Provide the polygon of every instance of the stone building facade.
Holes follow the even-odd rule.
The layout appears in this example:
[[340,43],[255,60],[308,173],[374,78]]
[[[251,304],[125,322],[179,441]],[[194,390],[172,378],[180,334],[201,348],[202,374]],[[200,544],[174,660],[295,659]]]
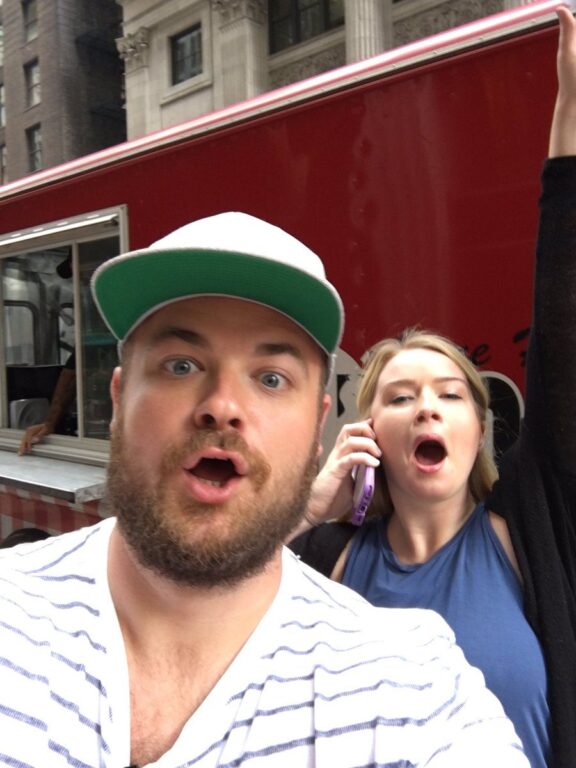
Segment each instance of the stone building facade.
[[[126,106],[129,138],[134,138],[255,96],[267,90],[280,87],[351,62],[355,62],[422,37],[525,3],[518,0],[279,0],[117,0],[123,11],[123,36],[116,42],[125,66]],[[183,65],[186,77],[176,70]]]
[[3,55],[0,70],[0,182],[6,182],[120,142],[126,138],[125,117],[123,106],[123,68],[114,43],[121,31],[121,10],[114,0],[3,0],[0,5]]

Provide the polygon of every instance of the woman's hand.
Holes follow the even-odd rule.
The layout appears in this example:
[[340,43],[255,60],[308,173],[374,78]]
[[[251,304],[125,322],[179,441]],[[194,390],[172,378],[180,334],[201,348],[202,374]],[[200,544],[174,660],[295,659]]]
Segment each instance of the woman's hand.
[[363,464],[378,467],[381,453],[376,441],[376,436],[372,428],[371,419],[359,422],[345,425],[341,430],[331,452],[313,484],[311,494],[302,525],[294,532],[295,536],[313,526],[332,520],[341,518],[350,513],[352,507],[353,485],[351,473],[354,466]]

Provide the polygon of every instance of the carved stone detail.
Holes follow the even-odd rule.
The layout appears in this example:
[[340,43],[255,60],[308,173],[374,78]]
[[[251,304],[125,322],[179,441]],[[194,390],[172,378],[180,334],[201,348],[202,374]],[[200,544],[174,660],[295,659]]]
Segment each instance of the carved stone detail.
[[408,43],[484,17],[502,11],[503,7],[503,0],[457,0],[450,2],[446,2],[426,11],[416,13],[411,17],[396,21],[394,25],[394,46],[400,46]]
[[276,88],[293,83],[335,68],[342,66],[346,63],[346,52],[344,43],[303,58],[297,61],[271,71],[269,76],[270,88]]
[[245,18],[257,23],[265,24],[267,19],[267,9],[268,5],[266,0],[212,0],[212,6],[220,15],[220,28],[224,27],[229,24]]
[[124,60],[127,73],[148,65],[149,39],[149,29],[146,27],[140,27],[135,33],[131,33],[121,38],[116,39],[116,45],[120,58]]

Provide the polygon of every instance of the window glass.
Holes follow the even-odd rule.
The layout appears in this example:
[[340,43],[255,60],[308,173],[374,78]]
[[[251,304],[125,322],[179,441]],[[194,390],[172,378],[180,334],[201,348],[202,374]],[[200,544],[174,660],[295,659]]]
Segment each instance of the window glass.
[[199,24],[171,38],[172,78],[172,84],[177,84],[202,73],[202,44],[201,25]]
[[[73,299],[73,287],[70,277],[62,275],[62,265],[70,263],[72,250],[68,247],[26,253],[6,259],[2,262],[4,317],[4,341],[10,426],[16,426],[16,406],[24,406],[24,401],[36,398],[50,400],[52,393],[61,370],[74,348]],[[74,412],[68,412],[66,423],[58,425],[57,431],[68,433],[75,432]],[[72,323],[68,310],[72,306]],[[66,321],[62,323],[62,316],[67,313]],[[61,329],[66,326],[66,333]]]
[[[4,365],[0,372],[5,378],[6,401],[2,403],[3,423],[4,427],[21,428],[18,419],[31,402],[45,401],[46,406],[63,396],[62,382],[66,382],[68,393],[53,434],[101,440],[108,439],[111,408],[109,392],[110,377],[117,362],[116,341],[101,319],[91,296],[90,282],[94,269],[120,252],[119,210],[92,214],[78,224],[75,220],[67,221],[70,241],[62,245],[65,234],[59,231],[59,224],[47,225],[38,237],[32,229],[33,246],[24,252],[8,253],[13,249],[10,236],[0,241],[0,272],[2,281],[3,325],[2,335]],[[76,443],[63,442],[58,449],[68,454]],[[14,234],[25,242],[28,232]]]
[[39,125],[26,130],[26,135],[29,163],[29,170],[32,172],[42,169],[42,144],[41,129]]
[[34,308],[28,303],[11,302],[5,303],[4,312],[5,337],[6,341],[6,359],[8,365],[34,365],[34,341],[36,337],[38,319],[34,312]]
[[0,84],[0,127],[5,127],[6,116],[5,107],[5,89],[4,84]]
[[344,23],[344,0],[269,0],[269,30],[270,52],[274,53],[293,45],[310,39]]
[[36,60],[25,66],[25,75],[26,99],[27,107],[30,107],[40,103],[41,98],[40,85],[40,69],[39,62]]
[[118,254],[119,246],[117,237],[79,244],[78,252],[82,335],[82,366],[81,364],[83,397],[82,420],[83,433],[86,437],[101,438],[109,438],[109,425],[112,413],[109,390],[111,374],[117,362],[117,342],[105,325],[92,299],[90,288],[91,276],[98,265]]
[[321,0],[301,0],[299,11],[300,33],[300,40],[305,41],[322,33],[326,29],[325,20],[322,13],[323,9]]
[[329,23],[330,27],[333,27],[341,25],[344,23],[344,0],[330,0],[329,5],[328,11],[329,15]]
[[0,184],[6,183],[8,179],[7,176],[7,154],[6,145],[0,145]]
[[269,42],[270,52],[273,53],[284,49],[298,42],[296,35],[296,27],[294,15],[293,0],[270,0],[269,5]]
[[28,42],[37,37],[38,33],[38,13],[37,0],[23,0],[22,4],[24,35],[25,41]]
[[273,53],[284,49],[293,45],[297,42],[295,38],[295,27],[290,17],[285,17],[270,24],[270,52]]

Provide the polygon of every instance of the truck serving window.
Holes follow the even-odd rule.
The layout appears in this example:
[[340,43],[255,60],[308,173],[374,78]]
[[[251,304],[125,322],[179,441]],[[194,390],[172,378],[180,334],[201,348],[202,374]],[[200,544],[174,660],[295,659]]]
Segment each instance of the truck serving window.
[[78,449],[97,452],[106,451],[111,408],[108,388],[111,373],[117,361],[116,342],[100,318],[90,294],[90,279],[96,267],[123,251],[124,211],[119,207],[7,235],[0,237],[0,267],[3,322],[0,329],[0,370],[1,442],[14,443],[28,426],[54,417],[54,404],[61,403],[51,436],[37,450],[77,457]]

